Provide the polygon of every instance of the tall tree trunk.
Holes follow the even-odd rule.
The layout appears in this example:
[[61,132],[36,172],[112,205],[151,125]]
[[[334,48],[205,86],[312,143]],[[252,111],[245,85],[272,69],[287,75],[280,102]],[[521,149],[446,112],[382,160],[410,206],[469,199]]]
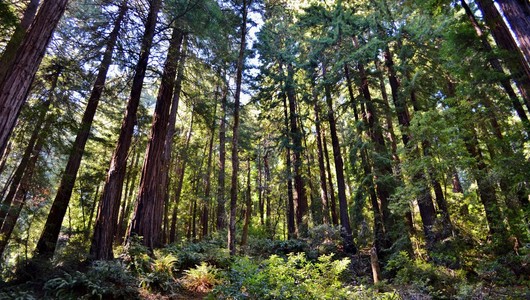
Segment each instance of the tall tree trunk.
[[[1,226],[0,233],[0,258],[2,255],[14,229],[28,194],[36,165],[38,159],[42,150],[44,142],[44,135],[39,135],[35,143],[30,142],[27,149],[32,148],[31,155],[24,169],[24,173],[20,181],[16,185],[16,189],[12,197],[12,204],[9,209]],[[42,132],[47,132],[49,129],[52,121],[49,117],[44,124],[42,124]],[[12,186],[16,183],[12,182]],[[21,167],[22,163],[18,166]]]
[[216,116],[216,106],[214,109],[213,121],[211,125],[211,129],[209,145],[208,150],[208,157],[206,171],[204,175],[204,188],[205,186],[202,212],[201,223],[202,232],[201,233],[202,238],[205,238],[208,234],[209,215],[210,205],[211,176],[210,175],[212,172],[212,166],[213,146],[215,134]]
[[510,27],[514,33],[521,51],[529,64],[530,64],[530,3],[526,0],[496,0],[504,16],[508,22]]
[[323,76],[326,102],[328,110],[327,116],[330,127],[330,132],[332,143],[333,153],[335,165],[338,191],[340,223],[341,227],[342,225],[341,234],[344,244],[344,249],[346,253],[355,254],[357,251],[356,247],[353,241],[352,231],[349,219],[348,206],[345,191],[346,189],[344,175],[344,169],[342,157],[340,150],[340,143],[338,137],[334,112],[330,84],[329,84],[326,72],[326,65],[323,68]]
[[104,88],[108,70],[112,62],[112,56],[119,33],[127,8],[126,2],[123,1],[117,17],[113,25],[113,29],[108,38],[105,51],[85,111],[64,172],[54,201],[49,214],[42,234],[37,244],[37,252],[39,256],[48,257],[53,256],[61,227],[71,196],[84,151],[89,135],[92,123]]
[[101,243],[97,250],[93,250],[92,254],[97,256],[101,255],[100,259],[112,259],[112,238],[106,238],[113,236],[117,220],[117,209],[121,197],[127,165],[127,160],[135,126],[137,110],[139,105],[142,88],[156,26],[157,19],[157,15],[161,5],[161,0],[149,0],[149,11],[141,43],[140,55],[135,68],[131,91],[124,118],[121,125],[120,132],[115,150],[111,160],[100,202],[101,212],[113,218],[96,226],[102,226],[101,232],[104,232],[106,237],[100,241],[104,240],[105,246]]
[[20,184],[28,167],[35,150],[35,146],[38,140],[41,139],[41,132],[47,133],[41,129],[44,127],[48,127],[51,120],[47,120],[46,116],[49,110],[54,97],[53,95],[55,91],[62,69],[62,67],[58,66],[52,75],[51,84],[48,97],[46,99],[39,107],[39,114],[36,119],[35,126],[28,142],[28,144],[23,154],[20,162],[16,169],[10,182],[9,188],[6,195],[1,194],[0,199],[3,199],[0,208],[0,226],[1,226],[13,200],[15,199],[17,191],[20,187]]
[[525,59],[524,55],[520,52],[518,46],[511,33],[507,25],[504,21],[501,15],[495,6],[493,0],[475,0],[475,2],[481,11],[484,19],[497,45],[502,49],[509,53],[510,57],[506,60],[508,69],[509,69],[525,101],[526,106],[530,111],[530,65]]
[[264,162],[265,182],[264,196],[263,194],[265,205],[265,216],[266,214],[265,225],[267,230],[269,234],[272,232],[271,227],[272,214],[271,205],[271,200],[269,195],[270,191],[270,170],[268,156],[270,152],[267,149],[263,158]]
[[8,72],[11,68],[17,53],[20,46],[23,41],[24,37],[33,21],[37,12],[40,0],[30,0],[25,10],[20,23],[16,27],[13,33],[0,58],[0,82],[2,82]]
[[317,142],[317,151],[319,170],[320,195],[322,206],[322,215],[324,224],[329,224],[329,220],[328,195],[326,180],[326,171],[324,162],[324,158],[320,122],[320,107],[318,104],[318,98],[317,93],[315,88],[313,88],[314,113],[315,117],[315,123],[316,129],[315,134]]
[[174,28],[164,68],[161,85],[159,90],[151,128],[150,137],[145,155],[138,196],[132,221],[130,235],[134,234],[143,237],[142,242],[151,249],[162,246],[160,233],[162,228],[166,184],[162,178],[160,170],[164,170],[166,161],[164,161],[164,152],[173,93],[180,53],[180,48],[184,35],[178,28]]
[[35,75],[40,64],[53,33],[66,8],[68,0],[45,0],[41,6],[28,31],[24,36],[22,41],[17,49],[16,54],[12,59],[5,76],[0,82],[0,153],[4,152],[9,138],[12,132],[21,108],[25,102]]
[[292,163],[294,174],[294,182],[295,192],[294,199],[296,218],[296,235],[300,237],[306,235],[308,223],[307,217],[308,205],[305,188],[302,176],[302,134],[298,127],[297,120],[296,96],[294,84],[294,70],[292,65],[290,62],[287,66],[287,75],[285,83],[285,88],[289,106],[290,137],[292,141]]
[[239,159],[238,154],[239,144],[239,126],[240,120],[239,116],[242,79],[245,57],[247,26],[248,0],[242,0],[242,21],[240,31],[240,46],[237,64],[236,81],[236,89],[234,97],[234,117],[232,144],[232,166],[230,198],[230,215],[228,239],[228,246],[231,256],[236,255],[236,246],[235,242],[236,236],[236,214],[238,190],[238,181]]
[[[422,221],[427,247],[427,249],[432,249],[437,238],[434,228],[436,220],[436,213],[432,197],[425,173],[421,169],[412,175],[414,181],[417,185],[419,192],[417,200],[419,210]],[[420,155],[418,147],[410,144],[411,138],[407,132],[410,125],[410,117],[404,97],[399,97],[399,82],[397,79],[391,52],[387,47],[384,53],[386,66],[388,71],[392,94],[392,98],[398,114],[398,120],[404,131],[402,138],[404,146],[410,148],[412,159],[419,158]],[[415,95],[413,89],[411,92],[411,101],[415,103]]]
[[[372,170],[370,165],[368,153],[364,146],[360,151],[362,168],[364,173],[365,180],[363,180],[365,188],[368,192],[369,198],[370,199],[373,213],[374,227],[374,246],[377,253],[382,254],[383,249],[386,247],[385,242],[385,231],[383,218],[377,197]],[[354,118],[357,124],[360,120],[353,92],[353,87],[348,65],[345,65],[345,73],[349,97],[354,109]],[[362,134],[362,128],[357,125],[357,133],[361,138]],[[363,113],[363,122],[368,124],[365,113]]]
[[490,235],[493,241],[495,251],[499,254],[507,253],[510,249],[507,245],[507,239],[509,235],[503,222],[503,216],[498,205],[494,182],[490,176],[487,164],[485,162],[477,141],[474,131],[472,137],[464,141],[468,152],[472,158],[474,158],[476,165],[476,170],[474,175],[477,183],[479,197],[484,207]]
[[[519,117],[523,123],[527,132],[530,132],[530,122],[523,107],[520,102],[508,79],[503,77],[500,81],[501,85],[509,97],[516,112]],[[493,53],[493,49],[490,44],[480,25],[479,24],[476,19],[470,8],[465,1],[466,0],[461,0],[460,2],[472,24],[478,37],[480,40],[484,48],[490,55]],[[496,57],[492,56],[489,59],[489,63],[493,69],[500,74],[504,74],[504,70],[499,60]],[[524,102],[530,103],[530,99],[528,99]],[[523,96],[526,94],[522,92]]]
[[131,175],[130,183],[124,196],[122,201],[122,205],[120,214],[119,219],[117,225],[117,231],[115,235],[116,243],[118,244],[122,244],[125,238],[126,233],[127,229],[127,218],[130,214],[133,202],[135,186],[139,172],[140,155],[140,149],[137,149],[134,153],[134,147],[133,150],[134,154],[128,171]]
[[326,171],[328,176],[330,204],[331,218],[332,224],[336,226],[337,225],[339,224],[339,220],[338,220],[336,204],[335,192],[332,175],[331,171],[331,167],[328,148],[327,145],[327,140],[323,130],[322,132],[322,136],[324,155],[325,160],[326,164]]
[[295,206],[293,187],[292,172],[292,160],[290,139],[288,138],[289,132],[289,119],[288,114],[287,99],[286,94],[282,92],[280,96],[282,99],[284,111],[284,124],[285,136],[287,137],[286,156],[286,165],[287,187],[288,196],[287,207],[287,226],[288,238],[292,239],[297,237],[296,227]]
[[225,198],[225,181],[226,173],[225,175],[226,153],[226,131],[227,105],[228,87],[228,83],[224,83],[223,92],[221,99],[221,103],[222,115],[220,122],[219,129],[219,169],[217,189],[217,207],[216,209],[217,213],[216,228],[218,231],[226,228],[226,221]]
[[247,245],[249,228],[252,215],[252,208],[251,189],[250,178],[251,180],[251,175],[250,158],[248,158],[247,163],[247,178],[246,201],[245,216],[243,230],[242,229],[242,234],[241,245],[242,247]]
[[181,195],[185,173],[188,159],[189,147],[193,131],[194,111],[192,110],[189,127],[188,133],[186,139],[185,145],[180,159],[181,163],[180,169],[176,170],[178,181],[175,186],[174,195],[174,208],[172,214],[171,224],[169,238],[169,242],[172,243],[176,241],[177,235],[176,236],[177,230],[177,217],[178,207],[180,203]]

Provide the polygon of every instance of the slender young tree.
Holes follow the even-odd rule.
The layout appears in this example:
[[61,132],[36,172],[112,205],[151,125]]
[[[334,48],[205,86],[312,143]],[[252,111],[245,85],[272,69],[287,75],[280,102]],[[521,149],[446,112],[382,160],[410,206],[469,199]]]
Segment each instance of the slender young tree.
[[237,207],[238,185],[239,155],[238,157],[239,141],[240,111],[240,103],[242,80],[245,59],[245,55],[247,32],[247,20],[249,4],[251,0],[242,0],[242,6],[240,11],[242,16],[240,31],[240,42],[239,53],[237,62],[236,81],[236,88],[234,98],[233,133],[232,140],[232,170],[230,196],[230,213],[228,239],[228,247],[231,255],[236,255],[236,246],[235,242],[236,236],[236,211]]

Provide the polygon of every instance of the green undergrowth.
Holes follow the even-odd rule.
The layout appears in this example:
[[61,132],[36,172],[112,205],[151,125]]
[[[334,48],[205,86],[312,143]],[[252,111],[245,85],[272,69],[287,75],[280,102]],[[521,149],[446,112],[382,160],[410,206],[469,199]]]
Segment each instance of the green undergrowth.
[[82,261],[64,260],[53,265],[49,262],[30,261],[21,263],[9,277],[4,277],[0,290],[0,299],[217,299],[526,299],[530,297],[529,287],[530,261],[527,249],[522,249],[518,255],[511,254],[495,258],[475,255],[459,258],[459,269],[441,264],[434,259],[426,260],[411,257],[405,252],[394,253],[383,266],[383,274],[395,274],[391,277],[373,285],[369,257],[366,250],[349,257],[343,253],[339,234],[336,228],[325,226],[311,231],[306,239],[282,241],[255,237],[250,238],[248,245],[239,248],[238,256],[230,257],[222,235],[199,242],[174,244],[152,251],[142,245],[141,240],[135,239],[117,251],[114,261]]

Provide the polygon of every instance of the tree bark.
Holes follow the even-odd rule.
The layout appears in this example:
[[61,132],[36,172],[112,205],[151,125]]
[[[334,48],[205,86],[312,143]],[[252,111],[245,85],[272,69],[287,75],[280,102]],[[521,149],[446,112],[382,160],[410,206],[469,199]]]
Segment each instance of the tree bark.
[[[524,109],[520,102],[518,97],[512,87],[510,81],[506,78],[500,79],[500,84],[508,95],[517,114],[523,123],[526,131],[530,133],[530,122]],[[464,9],[474,28],[477,35],[486,51],[491,54],[494,51],[490,44],[481,27],[477,21],[475,17],[470,8],[465,1],[466,0],[461,0],[461,5]],[[493,56],[490,57],[489,62],[494,71],[498,72],[500,74],[504,74],[504,71],[499,59]],[[530,99],[527,99],[526,103],[530,103]],[[523,91],[522,96],[527,95]]]
[[228,87],[228,83],[224,83],[223,92],[221,99],[221,103],[222,115],[220,122],[219,129],[219,169],[217,189],[217,207],[216,209],[217,213],[216,228],[218,231],[222,230],[226,228],[226,221],[225,198],[225,181],[226,173],[225,175],[226,155],[226,129],[227,105]]
[[245,215],[244,224],[242,232],[241,246],[246,246],[248,241],[248,234],[252,213],[252,208],[251,189],[250,178],[251,180],[251,176],[250,157],[247,161],[247,181],[246,200],[246,204]]
[[0,82],[2,82],[8,72],[11,68],[20,46],[30,26],[36,15],[40,0],[30,0],[25,10],[21,21],[15,29],[13,33],[0,58]]
[[210,174],[212,173],[212,166],[213,146],[215,133],[216,107],[214,110],[213,121],[211,125],[211,129],[209,145],[208,150],[208,156],[206,173],[204,175],[204,195],[202,212],[201,223],[202,232],[201,233],[202,238],[205,238],[208,234],[209,215],[210,203],[211,178]]
[[332,143],[333,154],[335,165],[337,182],[339,206],[340,225],[342,226],[341,232],[341,236],[343,239],[345,252],[351,254],[355,254],[357,251],[356,247],[353,241],[352,231],[349,219],[348,206],[345,191],[346,189],[344,175],[344,167],[342,157],[340,150],[340,143],[338,137],[331,93],[331,89],[326,73],[326,68],[324,65],[323,70],[323,76],[326,102],[328,110],[327,116],[330,127],[330,132]]
[[313,92],[314,110],[316,131],[315,134],[317,142],[317,151],[319,170],[320,196],[322,204],[322,211],[323,220],[324,224],[329,224],[329,220],[328,195],[326,180],[326,171],[324,162],[324,158],[322,142],[321,130],[320,123],[320,109],[317,97],[316,90],[314,87]]
[[140,183],[140,187],[133,217],[130,234],[134,234],[143,237],[142,242],[151,249],[157,248],[162,245],[160,231],[161,233],[162,226],[166,185],[162,178],[160,170],[164,170],[165,166],[168,162],[164,161],[164,153],[174,86],[180,54],[180,48],[184,35],[178,28],[174,28],[164,68],[161,85],[159,90],[151,128],[150,137],[146,151]]
[[510,27],[514,33],[521,51],[526,59],[528,65],[530,62],[530,3],[526,0],[496,0],[504,16],[508,22]]
[[507,25],[504,21],[501,15],[495,6],[493,0],[475,0],[475,2],[481,11],[484,19],[498,47],[506,51],[509,55],[506,60],[508,69],[509,69],[522,95],[528,110],[530,110],[530,66],[528,61],[526,61],[524,56],[520,50]]
[[193,131],[194,113],[192,109],[192,114],[190,120],[189,128],[185,144],[184,149],[182,149],[181,164],[180,169],[178,169],[177,174],[178,181],[176,185],[175,184],[174,199],[175,204],[172,214],[171,224],[169,238],[169,242],[172,243],[176,241],[177,235],[177,217],[178,207],[180,203],[181,195],[183,184],[188,158],[189,147]]
[[295,189],[294,200],[296,223],[296,235],[299,237],[306,235],[308,223],[307,217],[308,205],[302,173],[302,135],[298,127],[297,120],[296,105],[297,107],[294,83],[294,70],[292,65],[290,62],[287,66],[287,75],[285,83],[285,89],[289,106],[289,120],[290,138],[292,141],[292,163],[294,174],[294,187]]
[[[127,160],[135,126],[137,110],[139,105],[142,88],[156,26],[157,19],[157,15],[161,5],[161,0],[149,0],[149,11],[141,43],[140,55],[135,68],[131,91],[124,118],[121,125],[120,132],[115,150],[111,160],[100,202],[102,207],[100,210],[109,216],[113,219],[109,219],[102,225],[105,229],[102,228],[101,232],[105,232],[105,236],[113,237],[117,219],[117,209],[121,197],[127,165]],[[106,250],[99,246],[97,251],[101,257],[100,259],[112,259],[112,238],[104,238]]]
[[29,30],[18,48],[16,56],[14,57],[5,77],[0,83],[0,153],[4,152],[9,138],[12,132],[21,108],[25,102],[35,75],[40,64],[53,33],[66,8],[68,0],[46,0],[41,6]]
[[127,8],[126,2],[122,2],[120,10],[116,19],[113,25],[113,29],[108,38],[105,51],[85,111],[75,140],[70,155],[67,165],[61,179],[61,182],[41,236],[37,244],[37,252],[39,256],[45,257],[49,257],[53,256],[61,227],[71,196],[84,151],[89,135],[91,127],[103,90],[109,68],[112,62],[112,57],[119,33]]
[[46,99],[39,107],[39,114],[36,120],[34,128],[20,162],[16,169],[10,182],[9,188],[6,195],[1,194],[0,199],[3,199],[0,208],[0,226],[2,225],[11,205],[12,201],[16,198],[17,190],[19,190],[27,169],[29,168],[31,159],[34,154],[37,142],[42,139],[40,134],[47,131],[42,131],[43,127],[49,127],[50,120],[46,120],[46,116],[49,110],[54,97],[53,94],[54,93],[62,70],[62,66],[58,66],[52,76],[51,86],[48,97]]
[[234,117],[232,144],[232,172],[231,176],[230,203],[230,214],[228,240],[228,246],[231,256],[236,255],[236,246],[235,242],[236,236],[236,211],[237,207],[238,185],[239,158],[238,154],[239,144],[239,126],[240,120],[239,116],[240,106],[240,98],[242,81],[242,77],[244,65],[246,44],[247,26],[248,0],[242,0],[242,21],[240,29],[240,45],[237,63],[236,82],[236,89],[234,97]]

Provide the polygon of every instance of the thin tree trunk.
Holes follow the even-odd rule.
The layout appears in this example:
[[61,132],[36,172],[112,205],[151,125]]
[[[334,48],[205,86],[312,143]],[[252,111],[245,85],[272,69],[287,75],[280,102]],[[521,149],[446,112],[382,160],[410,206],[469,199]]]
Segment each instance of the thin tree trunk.
[[189,147],[193,131],[193,127],[194,111],[192,110],[190,121],[189,128],[184,148],[182,151],[182,155],[180,160],[181,164],[180,168],[177,173],[178,182],[175,186],[174,196],[175,202],[173,211],[172,215],[170,231],[169,238],[169,242],[171,243],[175,242],[177,237],[176,233],[178,207],[180,203],[183,184],[187,163],[188,157]]
[[121,206],[120,215],[118,219],[117,231],[115,235],[116,244],[122,244],[127,230],[127,224],[126,217],[129,216],[132,201],[133,193],[136,182],[138,175],[138,167],[140,163],[140,150],[137,151],[136,152],[133,145],[133,156],[131,160],[131,164],[128,169],[128,173],[127,175],[128,179],[125,186],[126,186],[125,196],[123,198],[121,202]]
[[307,217],[308,205],[302,174],[302,137],[297,122],[296,95],[294,87],[294,70],[292,65],[290,62],[287,66],[287,75],[285,84],[285,88],[289,106],[290,139],[292,140],[292,163],[294,174],[294,187],[295,189],[294,200],[296,223],[296,235],[299,237],[306,235],[308,223]]
[[330,203],[330,207],[332,224],[336,226],[336,225],[340,224],[339,223],[337,212],[336,203],[335,192],[331,170],[331,166],[330,162],[329,153],[327,145],[327,140],[324,131],[322,131],[322,136],[324,155],[325,160],[326,164],[326,169],[328,176]]
[[[374,245],[376,252],[382,254],[383,249],[388,246],[385,244],[386,236],[383,218],[377,198],[372,170],[370,165],[368,153],[364,146],[360,151],[361,159],[361,163],[366,180],[363,180],[365,188],[368,192],[372,207],[374,224]],[[348,65],[345,65],[345,74],[348,87],[348,93],[354,109],[354,118],[357,124],[360,120],[353,92],[353,87]],[[357,132],[360,138],[362,135],[362,130],[360,126],[357,126]],[[367,124],[366,114],[363,108],[363,122]]]
[[329,224],[329,220],[328,195],[326,180],[326,171],[324,162],[324,158],[322,142],[321,130],[320,123],[320,108],[317,101],[316,89],[313,89],[314,110],[316,131],[315,133],[317,141],[317,150],[319,170],[320,195],[322,206],[322,212],[323,220],[324,224]]
[[118,15],[113,25],[113,29],[109,36],[103,58],[99,67],[98,73],[95,81],[75,140],[70,155],[67,165],[61,179],[57,194],[53,203],[41,236],[37,244],[37,252],[39,256],[48,257],[53,256],[61,227],[71,196],[84,151],[89,135],[92,123],[104,88],[108,70],[112,62],[112,56],[119,33],[127,8],[125,0],[121,5]]
[[204,239],[208,234],[209,215],[210,203],[211,178],[210,174],[212,173],[212,166],[213,146],[215,134],[216,114],[216,106],[214,109],[213,121],[211,127],[211,134],[209,143],[208,152],[207,168],[204,180],[204,187],[205,185],[203,204],[201,223],[202,232],[201,235]]
[[[30,141],[30,145],[32,146],[31,156],[28,161],[23,176],[17,185],[17,187],[13,197],[12,203],[6,216],[1,226],[0,233],[0,258],[2,255],[14,229],[22,209],[25,203],[30,187],[37,161],[41,153],[44,142],[44,138],[41,134],[33,145]],[[48,118],[42,128],[43,133],[49,130],[51,123],[51,119]]]
[[21,108],[26,101],[31,85],[53,33],[66,8],[68,0],[46,0],[41,6],[28,31],[24,36],[9,67],[4,78],[0,82],[0,153],[4,152],[9,138],[12,132]]
[[251,176],[250,157],[247,161],[247,179],[246,202],[245,216],[244,223],[242,232],[241,245],[242,247],[246,246],[248,241],[248,234],[252,213],[252,206],[251,191],[251,187],[250,182]]
[[287,187],[288,196],[287,209],[287,222],[288,238],[292,239],[297,237],[296,228],[295,207],[292,176],[292,161],[290,139],[288,139],[289,127],[289,123],[287,103],[287,98],[285,93],[281,93],[281,97],[283,101],[284,115],[284,119],[285,135],[287,138],[288,144],[286,147],[286,165]]
[[338,138],[335,118],[331,93],[331,89],[330,85],[327,81],[326,67],[324,66],[323,71],[325,95],[328,112],[327,116],[330,127],[330,132],[332,143],[333,153],[335,165],[338,190],[340,225],[342,226],[341,233],[344,243],[344,249],[346,253],[355,254],[357,251],[356,247],[353,241],[352,231],[349,219],[348,206],[345,191],[346,189],[344,175],[344,169],[342,157],[340,150],[340,143]]
[[247,0],[242,0],[242,21],[240,30],[241,34],[240,39],[240,46],[237,64],[236,81],[236,89],[234,97],[234,117],[232,144],[232,166],[230,198],[230,215],[228,239],[228,246],[231,256],[236,254],[236,246],[235,242],[236,236],[236,214],[238,190],[238,181],[239,159],[238,154],[239,144],[239,125],[240,121],[239,116],[242,79],[245,57],[247,26],[247,21],[248,5]]
[[130,214],[131,209],[133,200],[134,189],[139,171],[140,153],[139,148],[135,153],[133,148],[134,155],[131,164],[127,171],[131,174],[131,179],[129,184],[128,191],[123,198],[122,202],[122,206],[118,223],[117,228],[117,232],[115,235],[117,245],[118,244],[122,244],[125,238],[126,233],[127,229],[127,218]]
[[217,207],[216,209],[217,213],[216,228],[218,231],[222,230],[226,228],[226,221],[225,198],[225,181],[226,173],[225,175],[226,153],[226,129],[227,105],[228,87],[228,83],[224,83],[223,92],[221,99],[221,103],[222,115],[220,122],[219,129],[219,169],[217,189]]

